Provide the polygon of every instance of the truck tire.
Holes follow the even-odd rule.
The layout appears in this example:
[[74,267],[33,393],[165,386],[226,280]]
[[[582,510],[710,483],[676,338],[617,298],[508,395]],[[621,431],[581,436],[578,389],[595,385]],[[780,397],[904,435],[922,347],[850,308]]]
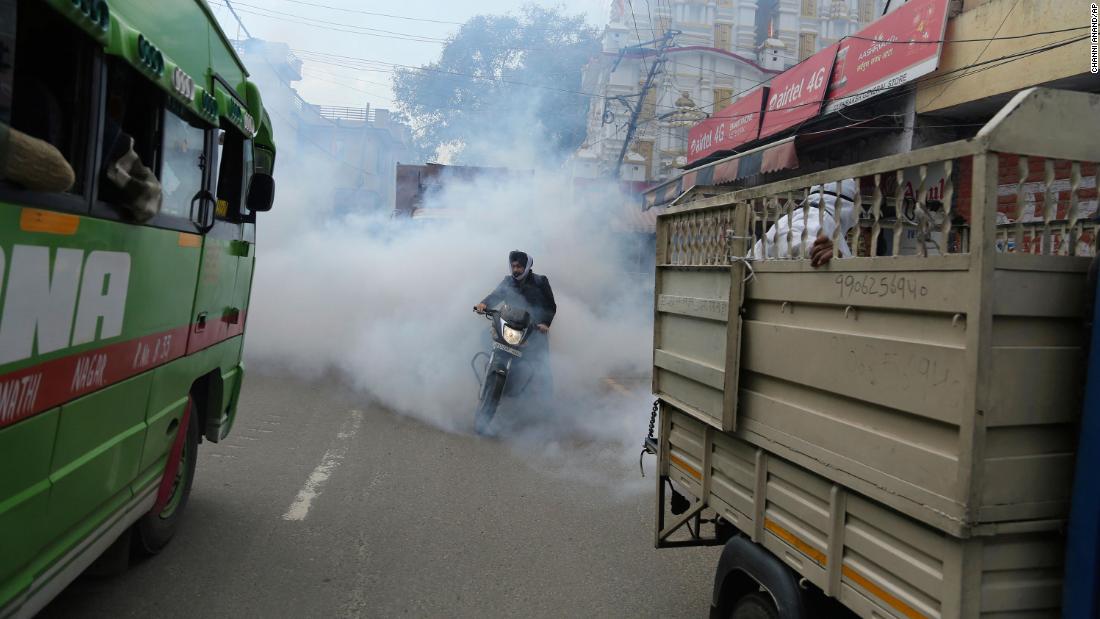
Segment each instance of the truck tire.
[[155,555],[168,544],[178,528],[180,520],[189,498],[195,471],[200,431],[199,412],[192,406],[188,418],[187,426],[176,474],[170,494],[163,508],[152,511],[144,516],[135,524],[133,546],[136,554],[147,556]]
[[506,378],[495,372],[490,372],[486,377],[478,407],[475,414],[475,430],[478,435],[486,435],[490,424],[494,416],[502,396]]
[[757,593],[753,593],[743,597],[737,602],[731,615],[731,619],[778,619],[778,612],[771,600],[765,594]]
[[[734,616],[742,600],[758,595],[769,604],[773,614],[760,615],[769,619],[808,619],[804,599],[798,583],[798,576],[777,557],[762,546],[741,535],[737,535],[729,540],[723,550],[716,570],[710,617],[725,619]],[[758,615],[746,615],[753,618]]]

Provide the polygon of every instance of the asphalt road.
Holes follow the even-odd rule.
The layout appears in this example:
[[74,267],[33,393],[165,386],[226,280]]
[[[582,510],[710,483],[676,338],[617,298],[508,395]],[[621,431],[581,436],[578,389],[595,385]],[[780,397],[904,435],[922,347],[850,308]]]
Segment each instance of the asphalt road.
[[653,550],[652,544],[652,486],[619,458],[593,444],[559,445],[551,454],[506,439],[490,440],[450,433],[386,411],[326,380],[311,383],[252,373],[246,382],[237,423],[230,438],[218,445],[204,443],[186,517],[176,538],[158,557],[138,563],[118,577],[80,577],[40,615],[44,617],[387,617],[392,616],[701,617],[707,614],[716,549]]

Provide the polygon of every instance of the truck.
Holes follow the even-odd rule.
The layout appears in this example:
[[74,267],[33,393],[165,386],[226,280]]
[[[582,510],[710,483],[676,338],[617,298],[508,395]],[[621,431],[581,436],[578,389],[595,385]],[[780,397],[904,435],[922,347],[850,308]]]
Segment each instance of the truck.
[[[723,192],[714,190],[686,194],[657,219],[652,388],[657,400],[647,448],[657,456],[654,542],[657,548],[721,546],[711,601],[712,617],[750,618],[859,617],[860,618],[1097,617],[1097,483],[1100,414],[1096,383],[1085,375],[1100,370],[1088,338],[1096,290],[1088,275],[1096,253],[1096,220],[1081,214],[1094,199],[1100,144],[1077,123],[1100,117],[1100,95],[1031,87],[1016,94],[971,137]],[[819,217],[809,193],[854,178],[859,222],[848,232],[833,230],[833,260],[817,268],[801,255],[760,256],[754,241],[778,220],[804,208],[804,217]],[[853,255],[846,257],[836,249],[842,233]]]

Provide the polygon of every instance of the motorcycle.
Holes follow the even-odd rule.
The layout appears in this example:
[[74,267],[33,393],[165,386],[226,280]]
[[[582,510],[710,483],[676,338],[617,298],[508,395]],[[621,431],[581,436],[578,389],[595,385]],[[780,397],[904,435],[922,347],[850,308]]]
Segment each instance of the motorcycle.
[[[534,363],[524,363],[525,348],[531,335],[536,329],[529,311],[504,305],[499,310],[487,309],[480,313],[492,322],[490,351],[477,352],[471,360],[471,366],[480,386],[478,404],[475,414],[475,431],[480,435],[486,434],[503,396],[517,396],[525,392],[535,374]],[[478,359],[486,359],[482,372],[478,372]]]

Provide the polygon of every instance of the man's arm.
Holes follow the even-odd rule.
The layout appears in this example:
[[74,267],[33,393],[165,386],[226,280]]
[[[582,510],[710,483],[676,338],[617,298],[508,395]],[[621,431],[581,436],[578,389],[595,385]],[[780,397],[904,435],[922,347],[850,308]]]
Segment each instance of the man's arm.
[[504,297],[504,287],[508,282],[508,278],[504,278],[493,291],[482,300],[481,304],[487,307],[492,307],[500,303]]
[[543,309],[543,320],[540,322],[549,328],[556,314],[556,303],[548,277],[543,276],[539,284],[547,305]]

